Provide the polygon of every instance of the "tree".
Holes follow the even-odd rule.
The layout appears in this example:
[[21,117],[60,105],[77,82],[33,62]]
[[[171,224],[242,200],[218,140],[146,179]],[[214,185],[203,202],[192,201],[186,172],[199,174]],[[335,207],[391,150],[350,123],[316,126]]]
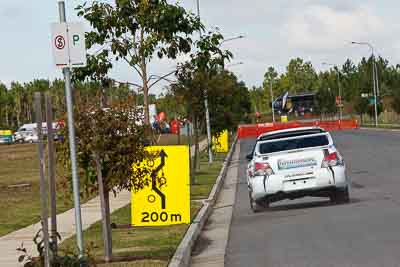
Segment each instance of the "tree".
[[205,118],[204,101],[210,93],[211,87],[209,86],[210,80],[224,68],[225,62],[230,60],[233,56],[231,52],[227,50],[222,50],[220,46],[224,38],[223,35],[216,31],[214,32],[210,31],[207,35],[202,35],[199,40],[195,43],[196,51],[190,55],[190,60],[187,61],[178,65],[178,69],[175,73],[177,77],[177,82],[173,84],[172,89],[176,95],[178,95],[185,99],[188,104],[188,112],[191,116],[193,123],[195,139],[195,147],[194,166],[197,166],[197,162],[199,149],[199,134],[205,121],[200,118]]
[[269,66],[265,74],[264,75],[264,79],[263,86],[264,88],[268,88],[270,84],[270,82],[272,82],[278,77],[278,73],[277,72],[274,68],[275,67]]
[[24,95],[24,89],[22,85],[20,83],[16,82],[12,82],[11,85],[11,93],[13,94],[14,98],[14,109],[16,118],[16,122],[18,126],[21,125],[22,111],[23,113],[22,106]]
[[[156,78],[148,73],[148,65],[156,54],[160,59],[164,57],[174,59],[181,53],[187,54],[191,51],[192,45],[191,35],[195,32],[204,28],[196,16],[177,4],[172,4],[165,0],[116,0],[114,5],[95,0],[90,6],[86,3],[77,7],[78,15],[85,18],[94,29],[86,35],[89,48],[100,47],[100,55],[102,62],[108,62],[110,65],[104,64],[105,68],[102,73],[106,72],[112,67],[111,63],[113,59],[117,60],[122,59],[134,70],[141,80],[141,84],[136,86],[143,89],[144,99],[144,121],[146,125],[150,124],[148,107],[149,103],[149,90],[159,81],[175,72],[175,70],[163,76]],[[98,56],[94,54],[88,62],[91,69],[91,64],[97,65],[98,60],[92,58]]]
[[4,126],[5,127],[9,127],[9,108],[11,100],[12,100],[8,91],[7,87],[2,83],[0,83],[0,127]]
[[350,102],[357,98],[360,93],[360,85],[359,76],[357,68],[357,66],[349,59],[348,58],[342,67],[341,74],[341,80],[342,93],[343,99],[349,102]]
[[252,104],[252,110],[254,113],[257,112],[264,112],[268,111],[267,102],[265,90],[261,87],[257,87],[253,86],[249,92],[250,96],[251,106]]
[[331,69],[324,72],[319,72],[316,88],[318,88],[317,93],[317,100],[316,111],[320,113],[321,115],[326,114],[333,114],[337,111],[336,102],[336,98],[339,94],[338,77],[338,69]]
[[291,59],[286,69],[287,71],[283,78],[284,80],[283,87],[288,91],[294,93],[298,92],[311,91],[315,91],[315,83],[317,79],[317,76],[311,62],[304,62],[301,58]]
[[270,66],[267,70],[267,71],[264,75],[263,87],[264,91],[263,93],[265,101],[264,105],[268,106],[267,110],[271,110],[272,113],[272,102],[275,99],[271,99],[271,86],[273,92],[275,96],[275,98],[281,93],[280,90],[276,90],[280,87],[277,81],[278,76],[278,72],[273,68],[275,67]]
[[[145,129],[144,125],[137,123],[143,119],[140,112],[132,106],[132,102],[128,101],[117,105],[110,106],[109,109],[105,110],[97,106],[89,106],[84,105],[78,106],[74,113],[78,155],[77,153],[78,164],[84,171],[82,183],[85,190],[92,193],[96,192],[100,193],[103,218],[103,233],[105,244],[105,260],[110,261],[112,252],[110,222],[109,193],[111,190],[115,193],[124,190],[138,191],[150,185],[151,181],[147,178],[151,171],[145,166],[139,166],[132,168],[134,163],[141,162],[152,156],[147,153],[145,149],[147,142],[144,133]],[[70,163],[68,138],[57,146],[58,160],[66,170],[69,170]],[[64,177],[67,182],[71,183],[70,171],[66,171]],[[68,128],[66,126],[62,131],[63,136],[68,136]]]
[[227,71],[222,71],[213,76],[208,85],[208,89],[210,112],[212,115],[210,119],[211,123],[212,134],[215,136],[219,135],[224,130],[233,130],[242,122],[248,121],[248,114],[251,113],[251,105],[249,92],[246,86],[243,82],[238,82],[237,78],[234,74]]
[[185,100],[180,96],[174,95],[172,91],[168,88],[166,93],[162,94],[156,101],[157,108],[159,112],[164,112],[166,113],[168,117],[173,118],[177,117],[186,118],[188,117],[186,112],[187,110]]
[[398,89],[394,91],[393,97],[394,99],[392,103],[392,107],[396,113],[400,114],[400,90]]

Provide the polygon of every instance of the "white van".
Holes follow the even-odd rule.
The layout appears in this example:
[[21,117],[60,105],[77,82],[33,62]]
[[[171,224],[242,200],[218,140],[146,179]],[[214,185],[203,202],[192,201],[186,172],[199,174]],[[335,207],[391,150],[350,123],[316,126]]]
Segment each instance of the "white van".
[[[15,142],[20,142],[20,143],[28,141],[26,139],[32,140],[32,135],[34,140],[36,138],[33,136],[37,136],[37,124],[35,123],[31,123],[29,124],[25,124],[20,127],[14,134],[14,138]],[[42,131],[43,135],[47,135],[47,123],[43,122],[45,123],[42,123]],[[59,127],[58,123],[53,123],[53,129],[58,129]]]

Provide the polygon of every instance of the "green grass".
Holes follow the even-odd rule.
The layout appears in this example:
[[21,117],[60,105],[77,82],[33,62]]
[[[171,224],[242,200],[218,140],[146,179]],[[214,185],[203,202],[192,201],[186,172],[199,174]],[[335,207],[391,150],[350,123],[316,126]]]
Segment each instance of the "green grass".
[[[0,220],[0,236],[37,222],[40,220],[39,168],[37,156],[36,145],[0,145],[0,196],[2,200],[0,204],[1,213]],[[114,256],[128,259],[146,259],[99,265],[110,267],[150,267],[166,266],[169,260],[174,253],[188,227],[186,224],[177,226],[145,228],[135,228],[113,229],[113,240]],[[214,163],[209,166],[205,152],[200,157],[200,166],[195,175],[195,183],[192,187],[191,193],[194,200],[207,198],[219,173],[226,154],[216,154]],[[85,230],[85,241],[86,245],[93,243],[92,253],[100,260],[103,252],[103,245],[100,222]],[[111,221],[119,225],[130,225],[130,207],[127,206],[113,213]],[[68,210],[73,206],[72,201],[65,200],[65,196],[61,193],[65,188],[58,188],[57,213]],[[160,145],[176,144],[175,136],[164,136]],[[201,207],[200,201],[191,201],[192,219]],[[63,241],[62,248],[74,247],[75,243],[74,238]],[[29,184],[29,187],[13,188],[7,187],[16,184]],[[82,203],[88,200],[83,198]],[[182,140],[182,144],[188,141]]]
[[[4,145],[0,146],[0,197],[2,200],[0,203],[1,216],[0,217],[0,236],[1,236],[40,221],[40,203],[39,170],[36,145],[27,144],[19,145]],[[73,207],[72,200],[68,199],[62,192],[66,189],[58,188],[57,213],[63,212]],[[8,188],[10,186],[18,184],[28,184],[28,187],[18,187]],[[82,202],[88,201],[86,197]]]
[[[188,225],[174,225],[176,226],[158,227],[139,227],[112,229],[113,251],[113,255],[115,259],[121,261],[133,259],[147,259],[141,263],[145,263],[149,260],[152,261],[156,260],[164,264],[159,266],[165,266],[168,261],[173,255],[183,236],[187,229]],[[85,247],[91,246],[90,254],[95,258],[100,260],[103,253],[103,241],[101,229],[101,223],[97,222],[84,232]],[[112,213],[111,222],[120,225],[129,225],[131,221],[130,204]],[[75,236],[62,243],[62,249],[70,250],[74,248],[75,244]],[[202,204],[194,202],[193,201],[191,209],[192,219],[196,215]],[[112,265],[104,265],[107,266],[114,266]]]
[[[103,267],[136,267],[147,266],[151,267],[166,266],[169,260],[175,252],[189,225],[174,225],[176,226],[158,227],[140,227],[112,229],[113,249],[113,255],[118,262],[100,265]],[[215,161],[212,165],[208,165],[206,154],[202,153],[200,159],[200,168],[195,176],[196,185],[192,186],[192,199],[202,199],[207,198],[213,186],[220,171],[222,163],[225,158],[226,154],[216,154]],[[91,253],[97,261],[102,259],[103,251],[103,242],[101,228],[101,223],[97,222],[84,232],[85,247],[92,246]],[[130,204],[113,213],[111,217],[111,222],[120,225],[129,225],[131,220],[130,211]],[[201,207],[201,202],[193,200],[191,203],[191,215],[193,219]],[[62,242],[62,248],[69,250],[75,246],[75,236]]]
[[[187,145],[189,144],[189,140],[188,136],[183,136],[182,134],[179,138],[178,135],[172,134],[163,134],[156,137],[158,145]],[[203,140],[205,137],[206,136],[201,136],[200,135],[199,140]],[[192,143],[194,142],[194,138],[193,137]]]
[[[14,144],[12,145],[0,145],[0,199],[3,199],[0,203],[1,216],[0,217],[0,236],[2,236],[19,229],[30,225],[40,221],[40,205],[39,166],[37,154],[37,146],[34,144]],[[71,198],[64,195],[65,188],[58,188],[57,212],[61,213],[73,207],[73,203]],[[162,135],[160,139],[160,145],[166,145],[177,144],[177,135]],[[10,185],[16,185],[19,184],[28,184],[29,186],[25,187],[9,188]],[[188,138],[182,136],[181,139],[182,144],[187,144]],[[86,202],[89,198],[87,196],[81,200],[82,203]]]
[[[37,222],[40,217],[38,173],[38,164],[35,147],[32,145],[22,145],[18,146],[12,145],[2,145],[0,148],[0,197],[3,201],[0,202],[0,208],[2,211],[2,216],[0,216],[0,236],[8,233],[30,224]],[[18,188],[8,188],[8,186],[18,184],[26,184],[30,184],[30,187]]]
[[104,264],[99,264],[98,267],[163,267],[167,265],[167,262],[163,261],[147,260],[143,261],[139,261],[123,262],[119,262]]
[[202,153],[200,159],[200,168],[196,172],[194,181],[194,185],[192,185],[192,199],[203,199],[207,198],[211,190],[214,185],[221,168],[221,166],[226,156],[226,153],[219,153],[215,154],[214,161],[211,165],[210,163],[209,165],[206,153]]
[[[398,124],[387,124],[379,123],[378,128],[379,129],[400,129],[400,125]],[[369,124],[369,123],[367,124],[362,124],[361,127],[369,128],[373,128],[377,129],[376,128],[374,123]]]

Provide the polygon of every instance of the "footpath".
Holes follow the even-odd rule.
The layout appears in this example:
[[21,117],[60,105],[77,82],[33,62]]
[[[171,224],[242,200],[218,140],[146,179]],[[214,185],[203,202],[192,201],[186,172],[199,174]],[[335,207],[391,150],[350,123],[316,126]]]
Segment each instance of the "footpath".
[[231,164],[228,168],[227,174],[221,192],[220,192],[216,203],[205,227],[202,231],[192,254],[190,266],[193,267],[223,267],[225,262],[225,253],[228,242],[230,227],[235,199],[238,177],[239,160],[240,150],[240,145],[236,145],[236,148],[232,158]]
[[[22,245],[26,248],[29,254],[33,256],[38,256],[36,246],[33,241],[33,237],[41,228],[41,223],[40,222],[13,232],[4,236],[0,237],[0,267],[14,267],[19,266],[18,261],[18,257],[20,254],[16,249]],[[96,222],[101,220],[100,197],[96,197],[81,206],[83,230],[87,229]],[[57,228],[63,240],[75,235],[75,224],[74,209],[71,209],[63,213],[57,215]],[[120,192],[114,199],[114,197],[110,197],[110,211],[113,212],[129,204],[131,200],[131,194],[129,191]],[[201,151],[207,148],[207,139],[201,141],[199,145]],[[194,145],[191,150],[191,155],[193,158],[194,152]]]

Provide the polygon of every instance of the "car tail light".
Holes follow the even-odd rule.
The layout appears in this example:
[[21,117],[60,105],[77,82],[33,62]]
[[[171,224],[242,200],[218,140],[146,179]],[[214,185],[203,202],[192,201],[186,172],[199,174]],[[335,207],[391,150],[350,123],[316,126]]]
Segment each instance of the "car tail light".
[[269,176],[274,174],[273,170],[269,164],[267,163],[255,163],[255,170],[254,175],[257,176],[265,176],[265,175]]
[[340,165],[344,164],[343,163],[342,159],[339,156],[337,152],[332,152],[334,153],[326,154],[322,163],[322,168],[326,168],[335,166]]

